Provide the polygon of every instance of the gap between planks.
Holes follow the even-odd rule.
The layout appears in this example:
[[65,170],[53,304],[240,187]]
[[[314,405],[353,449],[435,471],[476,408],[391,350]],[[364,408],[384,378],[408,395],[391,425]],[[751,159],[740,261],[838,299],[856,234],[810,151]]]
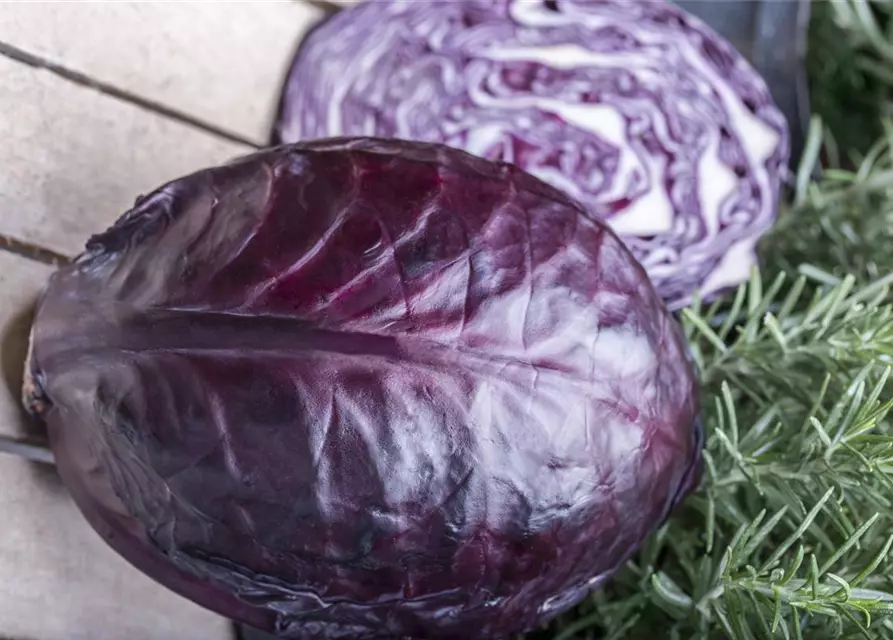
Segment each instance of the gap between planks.
[[[80,86],[90,88],[108,96],[197,129],[214,136],[255,149],[262,148],[255,141],[205,122],[189,115],[95,79],[87,75],[50,61],[4,42],[0,42],[0,55],[31,67],[47,71],[65,80]],[[0,234],[0,250],[17,255],[41,263],[57,267],[70,263],[72,258],[41,246]],[[317,4],[328,11],[332,10],[334,6],[324,1],[312,3]]]
[[49,249],[30,243],[0,234],[0,250],[37,262],[57,267],[61,267],[70,263],[72,258]]
[[[0,55],[35,68],[45,70],[61,78],[78,85],[93,89],[103,94],[232,142],[238,143],[257,149],[263,147],[254,141],[242,136],[210,124],[184,113],[114,86],[6,43],[0,41]],[[0,234],[0,250],[17,255],[33,261],[58,267],[68,264],[72,261],[71,257],[40,246]],[[344,5],[328,0],[297,0],[315,7],[330,15],[345,9]]]
[[[263,146],[248,138],[214,125],[162,104],[142,97],[103,81],[92,78],[88,75],[6,43],[0,41],[0,55],[38,69],[42,69],[83,87],[88,87],[103,94],[131,104],[224,139],[258,149]],[[318,8],[329,16],[345,9],[347,7],[332,0],[294,0]]]
[[205,132],[232,142],[242,144],[255,149],[262,148],[257,142],[159,103],[136,95],[99,80],[6,43],[0,41],[0,55],[35,68],[45,70],[61,78],[80,86],[90,88],[108,96]]
[[313,6],[329,14],[333,14],[344,9],[345,5],[328,0],[297,0],[298,2],[312,6]]

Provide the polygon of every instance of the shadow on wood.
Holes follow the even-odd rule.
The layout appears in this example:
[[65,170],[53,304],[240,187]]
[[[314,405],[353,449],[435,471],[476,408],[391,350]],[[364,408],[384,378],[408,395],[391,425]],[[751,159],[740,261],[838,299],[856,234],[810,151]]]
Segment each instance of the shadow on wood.
[[25,363],[27,357],[30,331],[34,316],[35,300],[31,300],[24,308],[12,315],[10,321],[0,329],[0,369],[5,387],[12,398],[17,409],[18,420],[16,425],[3,425],[17,439],[8,441],[8,446],[3,447],[6,453],[28,458],[35,462],[33,469],[36,479],[52,490],[63,491],[62,484],[51,462],[52,457],[49,451],[47,432],[45,426],[28,414],[20,400],[23,386]]

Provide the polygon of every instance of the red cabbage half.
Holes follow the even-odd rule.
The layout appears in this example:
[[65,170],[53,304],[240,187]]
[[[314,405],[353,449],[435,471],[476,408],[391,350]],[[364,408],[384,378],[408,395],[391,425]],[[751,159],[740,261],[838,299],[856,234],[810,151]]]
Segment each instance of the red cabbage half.
[[732,46],[698,19],[667,2],[587,0],[374,0],[343,10],[317,28],[300,46],[284,89],[277,135],[284,142],[327,136],[369,135],[441,142],[487,158],[512,162],[579,200],[593,216],[608,221],[647,270],[662,297],[673,309],[688,303],[696,287],[705,299],[748,278],[757,239],[772,225],[789,150],[787,125],[760,76]]
[[91,239],[80,259],[53,275],[37,307],[30,362],[29,405],[47,422],[60,473],[92,525],[120,553],[153,578],[211,609],[288,638],[496,638],[529,628],[570,607],[610,576],[697,482],[700,444],[697,383],[679,328],[620,239],[561,193],[512,165],[491,162],[439,145],[360,138],[317,141],[269,150],[171,182],[138,202],[108,231]]

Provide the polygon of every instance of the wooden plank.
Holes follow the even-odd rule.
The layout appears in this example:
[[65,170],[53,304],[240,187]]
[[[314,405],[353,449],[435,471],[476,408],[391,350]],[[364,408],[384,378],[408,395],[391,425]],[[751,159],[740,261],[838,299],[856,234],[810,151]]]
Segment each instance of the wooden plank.
[[[232,624],[156,584],[111,551],[80,515],[51,468],[0,454],[0,577],[0,637],[42,640],[193,640],[232,640]],[[0,324],[3,336],[4,370],[7,357],[22,347],[11,347],[10,330],[44,283],[52,268],[6,252],[0,252]],[[6,386],[0,392],[0,430],[6,433],[22,433],[17,394]]]
[[325,14],[318,8],[305,2],[169,3],[54,3],[25,3],[7,3],[0,12],[0,42],[164,105],[263,145],[267,143],[280,85],[300,37]]
[[[68,255],[77,254],[90,234],[102,231],[133,204],[135,198],[171,179],[209,165],[221,163],[252,150],[247,146],[233,143],[63,79],[53,74],[0,56],[0,183],[0,233]],[[52,13],[63,6],[55,4]]]

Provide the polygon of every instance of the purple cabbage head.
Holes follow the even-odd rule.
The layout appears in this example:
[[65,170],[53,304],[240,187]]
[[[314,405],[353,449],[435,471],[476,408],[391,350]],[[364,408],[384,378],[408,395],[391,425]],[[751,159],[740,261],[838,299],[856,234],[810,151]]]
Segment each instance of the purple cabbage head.
[[109,230],[91,239],[83,256],[53,275],[37,307],[30,360],[29,405],[47,422],[60,473],[84,514],[111,546],[148,575],[206,607],[287,638],[497,638],[529,628],[567,609],[603,583],[666,517],[699,479],[698,385],[679,329],[642,269],[615,234],[559,191],[513,166],[481,159],[440,145],[363,138],[313,141],[264,151],[169,183],[142,199]]
[[705,299],[748,278],[757,240],[773,223],[789,152],[788,128],[761,77],[732,46],[698,19],[667,2],[612,0],[373,0],[343,10],[317,28],[301,45],[285,85],[276,136],[286,142],[326,136],[367,135],[439,142],[488,158],[511,162],[578,199],[593,217],[608,221],[647,270],[661,296],[674,309],[689,303],[696,288]]

